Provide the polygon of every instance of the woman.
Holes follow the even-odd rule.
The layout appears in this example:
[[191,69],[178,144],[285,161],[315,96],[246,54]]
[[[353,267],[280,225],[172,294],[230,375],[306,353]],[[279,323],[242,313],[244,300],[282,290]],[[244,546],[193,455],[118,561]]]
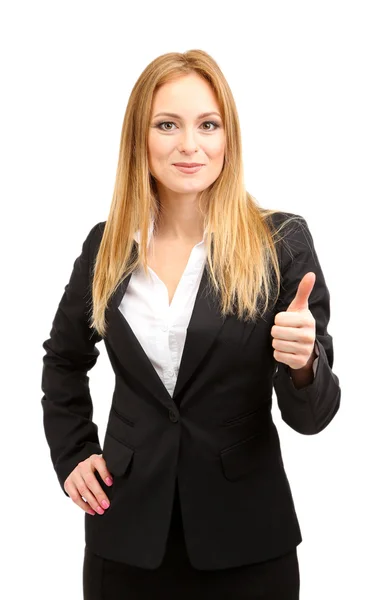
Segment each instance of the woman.
[[[44,425],[54,467],[63,491],[85,512],[85,549],[83,574],[84,600],[105,600],[157,598],[248,598],[289,600],[299,598],[299,567],[296,549],[302,538],[271,412],[273,386],[284,421],[301,434],[315,434],[326,428],[338,410],[341,393],[337,376],[332,372],[333,354],[332,337],[328,334],[329,294],[306,221],[297,214],[261,209],[244,187],[239,121],[231,91],[216,62],[204,51],[194,50],[182,54],[172,53],[158,57],[142,73],[132,91],[124,119],[114,195],[108,219],[93,226],[84,243],[56,313],[49,339],[44,342],[43,397]],[[94,421],[87,374],[100,355],[95,344],[103,340],[117,378],[102,448]]]

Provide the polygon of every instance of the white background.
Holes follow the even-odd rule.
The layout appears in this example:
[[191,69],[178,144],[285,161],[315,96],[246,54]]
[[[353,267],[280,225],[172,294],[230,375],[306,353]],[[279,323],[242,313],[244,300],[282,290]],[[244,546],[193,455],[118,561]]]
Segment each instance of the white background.
[[[341,407],[333,422],[317,436],[302,436],[283,423],[274,397],[273,417],[280,433],[284,460],[303,535],[298,551],[301,575],[301,600],[382,599],[384,595],[383,566],[383,348],[382,275],[383,133],[383,19],[381,2],[326,1],[318,2],[163,2],[159,3],[77,2],[3,2],[0,15],[1,73],[1,182],[2,330],[3,334],[1,452],[2,557],[1,596],[9,600],[31,598],[82,600],[83,512],[61,491],[51,463],[42,425],[41,390],[42,346],[82,243],[92,226],[107,217],[112,196],[122,122],[130,91],[145,66],[162,53],[199,48],[209,52],[223,71],[232,89],[240,116],[247,190],[264,206],[301,214],[308,222],[331,296],[331,318],[328,329],[334,344],[334,368],[342,389]],[[101,355],[89,377],[96,421],[102,442],[115,379],[103,343],[98,345]]]

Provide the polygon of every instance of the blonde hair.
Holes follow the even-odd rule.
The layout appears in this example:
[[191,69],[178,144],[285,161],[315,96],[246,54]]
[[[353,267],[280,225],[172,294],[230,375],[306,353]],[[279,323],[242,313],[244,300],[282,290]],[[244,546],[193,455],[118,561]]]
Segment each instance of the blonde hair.
[[[207,260],[210,289],[219,295],[222,315],[233,314],[235,303],[237,317],[247,320],[262,317],[268,309],[269,303],[277,301],[280,285],[279,261],[275,245],[280,229],[294,217],[287,219],[277,231],[268,217],[281,211],[261,208],[253,196],[246,191],[244,185],[240,126],[235,102],[228,84],[217,63],[204,51],[195,48],[184,53],[169,53],[159,56],[147,66],[132,89],[124,117],[113,197],[101,242],[92,269],[92,311],[90,325],[104,338],[107,328],[105,313],[109,300],[122,280],[142,264],[147,275],[147,255],[148,229],[152,218],[156,225],[160,212],[156,191],[156,183],[149,170],[147,141],[153,97],[157,89],[166,82],[193,73],[200,75],[210,84],[220,106],[226,138],[224,164],[221,173],[212,185],[198,194],[198,204],[206,228]],[[140,231],[141,241],[137,253],[133,253],[135,231]]]

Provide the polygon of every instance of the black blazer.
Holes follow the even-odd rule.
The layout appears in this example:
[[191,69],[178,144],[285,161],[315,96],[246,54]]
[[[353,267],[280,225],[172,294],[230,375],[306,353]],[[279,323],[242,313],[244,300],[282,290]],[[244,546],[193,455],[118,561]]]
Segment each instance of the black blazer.
[[[193,566],[198,569],[219,569],[267,560],[294,549],[303,540],[282,458],[278,433],[271,415],[272,393],[274,387],[283,420],[298,433],[309,435],[317,434],[327,426],[338,411],[341,393],[338,377],[332,372],[333,356],[332,336],[326,331],[330,315],[330,297],[306,221],[291,226],[283,244],[277,245],[283,281],[277,305],[257,324],[240,320],[235,316],[221,317],[217,299],[206,293],[207,267],[204,272],[191,316],[174,395],[170,395],[118,307],[129,283],[129,276],[119,286],[105,312],[109,328],[104,341],[116,378],[104,443],[100,445],[97,426],[92,420],[93,413],[87,372],[95,365],[99,352],[95,345],[103,339],[86,324],[91,306],[91,269],[106,222],[96,223],[87,236],[55,315],[49,338],[42,344],[45,351],[42,378],[44,426],[53,464],[62,489],[66,478],[79,462],[94,453],[103,453],[108,468],[114,477],[114,484],[109,488],[96,472],[97,479],[112,503],[103,515],[85,515],[85,539],[89,548],[107,558],[150,569],[158,567],[163,558],[172,511],[176,477],[178,481],[187,549]],[[300,389],[295,389],[288,366],[274,360],[271,334],[275,313],[286,310],[302,278],[309,271],[316,273],[316,281],[309,299],[309,308],[316,319],[316,337],[320,354],[314,383]],[[275,224],[294,213],[279,213],[273,217]]]

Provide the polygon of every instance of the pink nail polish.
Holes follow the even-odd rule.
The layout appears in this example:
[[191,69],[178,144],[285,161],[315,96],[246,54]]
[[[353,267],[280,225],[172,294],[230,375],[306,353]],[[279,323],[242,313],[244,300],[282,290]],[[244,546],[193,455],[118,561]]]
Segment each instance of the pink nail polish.
[[91,515],[92,515],[92,516],[96,514],[92,509],[90,509],[86,512]]
[[113,482],[111,478],[109,477],[107,477],[105,481],[106,481],[107,485],[112,485]]

